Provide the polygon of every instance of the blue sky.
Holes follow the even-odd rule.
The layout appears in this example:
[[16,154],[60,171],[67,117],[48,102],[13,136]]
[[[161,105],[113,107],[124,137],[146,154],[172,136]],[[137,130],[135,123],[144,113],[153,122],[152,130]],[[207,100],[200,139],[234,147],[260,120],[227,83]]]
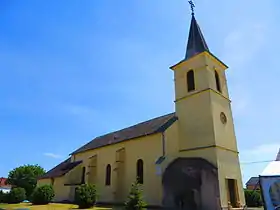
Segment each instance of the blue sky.
[[[96,136],[174,111],[174,96],[173,75],[169,67],[182,59],[184,54],[191,17],[187,0],[144,0],[138,1],[90,0],[76,1],[72,0],[24,1],[2,0],[0,4],[0,120],[1,158],[0,176],[7,176],[8,171],[22,164],[38,164],[48,169],[66,158],[68,154]],[[196,16],[209,46],[212,52],[230,67],[227,72],[228,82],[232,104],[244,182],[251,176],[258,175],[267,163],[257,164],[245,164],[251,162],[274,159],[280,146],[279,132],[280,100],[278,90],[280,71],[278,63],[278,56],[280,29],[277,21],[280,17],[280,2],[276,0],[234,0],[198,0],[196,4]]]

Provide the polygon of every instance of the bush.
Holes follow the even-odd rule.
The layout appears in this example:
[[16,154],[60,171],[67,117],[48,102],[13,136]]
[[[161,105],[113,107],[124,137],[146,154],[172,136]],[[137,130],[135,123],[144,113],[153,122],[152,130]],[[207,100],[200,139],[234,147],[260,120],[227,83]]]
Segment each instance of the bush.
[[36,187],[31,197],[31,200],[33,204],[38,205],[44,205],[50,203],[54,197],[55,194],[54,193],[53,187],[50,185],[41,185],[43,186]]
[[5,193],[1,190],[0,191],[0,203],[8,203],[7,197],[9,197],[7,195],[9,194]]
[[75,202],[79,207],[80,208],[90,208],[94,206],[96,202],[97,194],[96,185],[84,184],[76,188],[75,193]]
[[146,204],[143,199],[142,195],[141,184],[138,183],[138,180],[137,180],[133,183],[132,184],[131,188],[127,201],[125,203],[125,210],[140,210],[145,209],[146,205]]
[[8,203],[10,203],[14,204],[19,203],[25,200],[26,198],[26,192],[24,188],[14,187],[16,188],[12,188],[10,192],[7,195],[7,199]]
[[244,190],[246,203],[248,207],[257,207],[262,206],[262,202],[261,195],[260,191],[246,190],[248,189]]

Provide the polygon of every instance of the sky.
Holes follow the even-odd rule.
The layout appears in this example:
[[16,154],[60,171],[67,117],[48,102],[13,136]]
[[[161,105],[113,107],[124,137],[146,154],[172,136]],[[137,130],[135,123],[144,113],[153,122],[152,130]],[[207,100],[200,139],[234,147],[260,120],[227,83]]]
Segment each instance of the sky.
[[[1,153],[0,176],[6,176],[11,169],[24,164],[39,164],[47,170],[67,158],[70,153],[97,136],[135,124],[174,111],[174,89],[173,72],[168,68],[181,60],[184,56],[191,16],[188,0],[143,0],[139,1],[89,0],[77,1],[71,0],[27,1],[3,0],[0,3],[0,128]],[[280,1],[275,0],[231,0],[196,0],[196,18],[203,32],[211,52],[228,65],[227,78],[232,106],[244,184],[252,176],[259,175],[268,163],[251,163],[275,159],[280,146],[279,124],[280,112],[280,97],[278,91],[280,73],[279,64],[279,47],[280,27],[278,23],[280,18]]]

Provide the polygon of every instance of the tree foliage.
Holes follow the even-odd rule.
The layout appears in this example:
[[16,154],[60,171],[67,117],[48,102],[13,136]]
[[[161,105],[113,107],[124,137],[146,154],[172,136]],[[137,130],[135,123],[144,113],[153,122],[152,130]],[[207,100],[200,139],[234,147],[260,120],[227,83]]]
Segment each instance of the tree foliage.
[[8,193],[4,193],[1,189],[0,191],[0,203],[8,203],[8,198],[7,200],[8,195],[7,197]]
[[249,190],[246,189],[244,190],[246,203],[248,207],[257,207],[262,206],[262,202],[261,195],[260,191],[257,191]]
[[31,197],[31,200],[33,204],[38,205],[44,205],[50,203],[54,197],[55,194],[54,193],[53,187],[50,185],[41,185],[43,186],[36,187]]
[[16,187],[14,188],[12,188],[10,192],[7,195],[7,202],[10,203],[14,204],[19,203],[25,200],[26,198],[26,192],[24,188]]
[[96,187],[97,186],[88,184],[84,184],[76,188],[75,195],[75,202],[79,207],[80,208],[90,208],[94,206],[96,202],[97,196],[97,192]]
[[145,209],[146,205],[146,203],[144,202],[142,194],[144,194],[143,193],[141,189],[141,184],[139,184],[138,179],[134,182],[133,182],[126,202],[125,203],[125,210],[140,210]]
[[28,198],[29,200],[30,196],[35,188],[37,183],[37,178],[45,173],[45,170],[41,167],[37,165],[25,165],[18,167],[10,171],[8,175],[7,183],[13,186],[14,187],[19,187],[25,189],[27,198]]

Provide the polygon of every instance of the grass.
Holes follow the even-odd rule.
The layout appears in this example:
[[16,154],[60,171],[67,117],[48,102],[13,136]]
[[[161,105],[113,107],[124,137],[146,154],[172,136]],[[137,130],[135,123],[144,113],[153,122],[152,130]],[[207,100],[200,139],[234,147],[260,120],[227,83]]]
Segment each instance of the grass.
[[[23,203],[19,204],[0,204],[0,209],[3,208],[9,210],[18,209],[22,209],[39,210],[65,210],[74,209],[78,209],[78,207],[77,205],[69,204],[58,204],[40,205],[34,205],[27,203]],[[96,208],[92,208],[92,210],[111,210],[111,208],[106,208],[94,207]]]

